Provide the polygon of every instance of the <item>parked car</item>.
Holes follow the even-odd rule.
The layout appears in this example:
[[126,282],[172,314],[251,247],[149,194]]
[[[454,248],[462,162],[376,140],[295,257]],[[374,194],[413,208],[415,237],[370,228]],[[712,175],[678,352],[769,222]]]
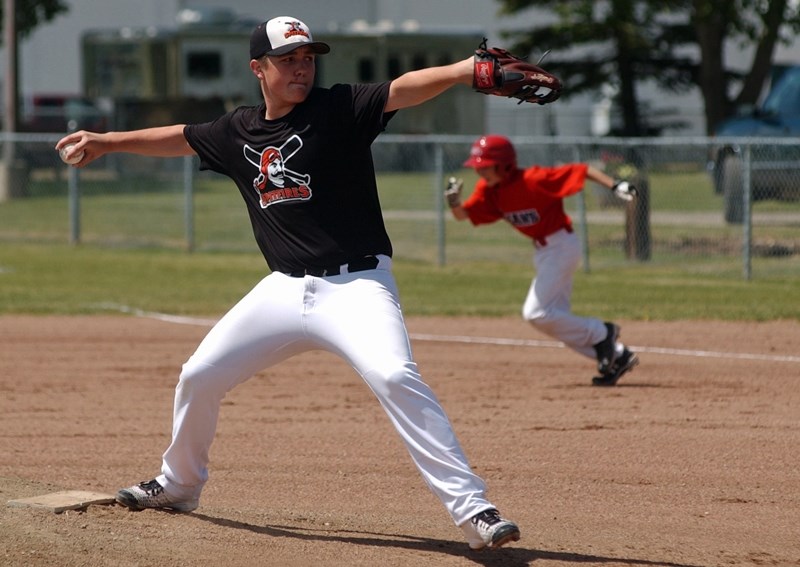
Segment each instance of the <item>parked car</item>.
[[[762,105],[746,113],[735,116],[720,124],[715,133],[720,143],[712,148],[708,167],[713,179],[715,192],[724,196],[724,217],[728,223],[742,223],[744,214],[743,203],[745,175],[743,149],[740,144],[725,142],[724,137],[751,138],[771,138],[800,136],[800,66],[787,68],[778,77]],[[800,144],[754,144],[750,157],[750,186],[753,201],[768,199],[800,201]]]
[[102,132],[107,130],[107,116],[91,99],[78,95],[56,94],[39,94],[23,97],[20,111],[19,130],[23,132],[50,133],[65,133],[70,130],[79,129],[85,129]]
[[[19,109],[18,130],[23,133],[50,134],[64,134],[71,130],[84,129],[100,132],[108,131],[109,117],[107,112],[103,111],[90,99],[81,95],[59,94],[37,94],[23,97]],[[30,169],[49,167],[62,167],[53,149],[52,144],[38,141],[21,142],[17,147],[17,157]]]

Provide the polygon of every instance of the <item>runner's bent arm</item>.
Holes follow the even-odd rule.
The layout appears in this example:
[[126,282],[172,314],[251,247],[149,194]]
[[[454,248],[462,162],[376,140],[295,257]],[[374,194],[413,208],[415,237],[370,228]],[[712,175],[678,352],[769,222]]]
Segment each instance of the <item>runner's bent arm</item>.
[[610,190],[612,189],[616,180],[593,166],[588,166],[586,177],[590,180],[595,182],[605,187]]
[[460,203],[455,206],[450,206],[451,213],[456,220],[464,220],[470,218],[466,210]]

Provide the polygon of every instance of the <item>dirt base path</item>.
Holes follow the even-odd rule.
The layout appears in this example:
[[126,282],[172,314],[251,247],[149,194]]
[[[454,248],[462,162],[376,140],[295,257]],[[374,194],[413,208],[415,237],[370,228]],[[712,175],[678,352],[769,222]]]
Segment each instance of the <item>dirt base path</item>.
[[132,512],[114,504],[61,513],[7,506],[6,501],[66,490],[115,493],[118,488],[155,476],[170,435],[172,397],[178,371],[209,327],[133,317],[3,317],[0,323],[0,565],[49,566],[377,566],[575,566],[714,567],[733,565],[800,565],[800,351],[800,325],[796,322],[729,324],[703,322],[623,323],[623,340],[639,349],[642,363],[615,388],[591,388],[592,362],[556,345],[517,319],[410,319],[408,323],[419,367],[446,409],[475,470],[487,480],[491,499],[522,528],[522,541],[495,552],[469,553],[459,530],[425,486],[381,409],[355,373],[340,360],[320,351],[299,356],[246,382],[226,397],[211,457],[211,477],[196,513]]

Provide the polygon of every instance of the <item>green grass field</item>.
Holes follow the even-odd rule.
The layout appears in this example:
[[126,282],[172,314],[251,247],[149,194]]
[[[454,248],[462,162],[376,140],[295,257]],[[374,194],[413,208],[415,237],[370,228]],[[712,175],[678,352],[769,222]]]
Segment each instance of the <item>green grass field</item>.
[[[196,315],[223,313],[268,271],[257,251],[243,205],[231,183],[219,176],[198,176],[193,197],[195,252],[186,253],[185,199],[179,174],[127,175],[119,179],[97,171],[81,180],[81,245],[69,246],[70,228],[65,180],[43,178],[32,183],[29,197],[0,203],[0,313],[101,313],[120,305],[147,310]],[[652,256],[646,263],[628,259],[624,253],[625,226],[621,221],[589,225],[589,273],[580,270],[575,279],[574,306],[576,313],[641,320],[709,319],[738,320],[800,319],[800,305],[796,300],[800,254],[772,255],[770,245],[796,246],[797,224],[753,227],[754,240],[767,248],[752,259],[753,279],[743,279],[742,226],[671,224],[652,225]],[[466,223],[445,222],[446,262],[442,268],[435,212],[442,195],[432,174],[398,173],[379,175],[381,197],[395,251],[395,270],[407,314],[517,315],[533,274],[530,243],[503,223],[475,228]],[[653,173],[650,178],[650,210],[679,217],[718,213],[721,205],[704,171]],[[756,203],[755,211],[800,211],[798,203]],[[585,206],[589,213],[607,213],[591,188],[586,190]],[[461,170],[467,188],[475,181],[473,173]],[[569,208],[574,212],[578,203],[572,198]]]
[[[259,253],[192,253],[161,249],[115,249],[102,247],[13,243],[3,245],[0,257],[0,313],[61,314],[89,314],[115,312],[121,306],[137,309],[187,315],[218,315],[224,312],[269,271]],[[671,267],[634,264],[577,274],[573,302],[575,312],[599,317],[638,320],[708,319],[757,321],[779,319],[800,319],[800,305],[796,300],[797,278],[779,277],[751,281],[715,273],[692,273]],[[532,275],[532,269],[524,264],[495,262],[465,263],[440,268],[432,264],[398,260],[394,266],[406,314],[420,315],[517,316]]]

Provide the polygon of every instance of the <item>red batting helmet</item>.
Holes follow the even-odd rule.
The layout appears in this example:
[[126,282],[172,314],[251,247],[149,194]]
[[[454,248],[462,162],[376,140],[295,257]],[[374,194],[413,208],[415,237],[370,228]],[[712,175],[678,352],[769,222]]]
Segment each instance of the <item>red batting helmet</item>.
[[506,170],[516,168],[517,163],[515,150],[509,139],[503,136],[497,135],[487,135],[481,137],[473,143],[470,152],[470,158],[464,162],[464,166],[476,168],[491,166],[500,166]]

